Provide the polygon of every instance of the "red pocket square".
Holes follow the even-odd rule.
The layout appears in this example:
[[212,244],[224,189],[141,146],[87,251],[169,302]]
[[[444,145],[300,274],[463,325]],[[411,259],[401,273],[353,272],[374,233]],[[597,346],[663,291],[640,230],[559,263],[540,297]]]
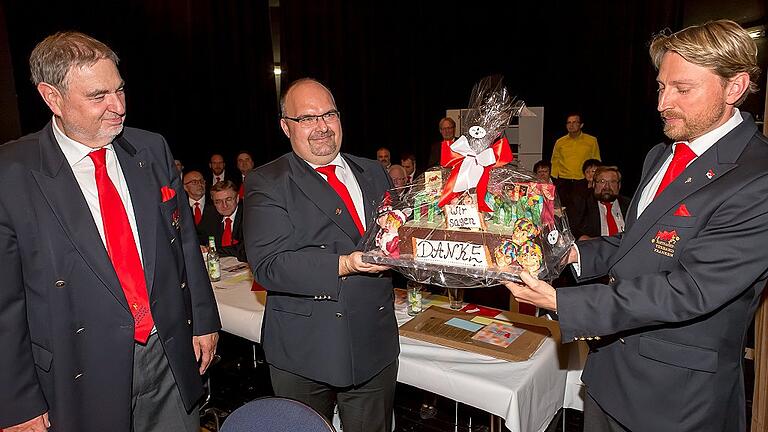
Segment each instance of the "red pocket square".
[[256,281],[254,280],[252,284],[251,291],[266,291],[266,289]]
[[691,215],[688,210],[685,204],[681,204],[677,210],[675,211],[674,216],[677,216],[690,217]]
[[170,200],[176,196],[176,194],[175,190],[167,186],[163,186],[161,189],[162,202],[166,202]]

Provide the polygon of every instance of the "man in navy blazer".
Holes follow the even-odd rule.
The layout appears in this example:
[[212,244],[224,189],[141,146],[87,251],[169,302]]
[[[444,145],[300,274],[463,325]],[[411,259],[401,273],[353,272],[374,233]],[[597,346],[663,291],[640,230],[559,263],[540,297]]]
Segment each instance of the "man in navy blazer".
[[523,273],[525,285],[507,284],[517,299],[558,311],[563,340],[591,340],[592,346],[582,378],[586,384],[585,431],[746,431],[744,388],[742,370],[745,338],[768,276],[768,140],[758,130],[751,116],[736,109],[756,89],[758,70],[756,44],[738,24],[723,19],[653,38],[649,52],[658,71],[658,109],[673,145],[659,144],[650,151],[644,162],[642,180],[629,208],[624,234],[581,242],[568,258],[581,267],[576,269],[581,280],[609,274],[609,283],[555,289]]
[[[211,287],[204,267],[192,217],[170,150],[161,135],[124,126],[125,99],[115,53],[104,44],[81,33],[65,32],[48,37],[35,48],[29,60],[34,84],[53,114],[53,120],[40,131],[0,147],[0,317],[0,427],[8,431],[120,432],[141,431],[199,431],[199,417],[196,406],[203,393],[200,375],[207,368],[215,350],[220,323]],[[126,263],[130,261],[132,278],[124,278]],[[118,238],[123,249],[112,246]]]
[[339,152],[342,140],[341,120],[332,95],[327,88],[315,80],[303,79],[292,84],[283,95],[281,127],[290,140],[293,151],[253,171],[246,177],[244,230],[248,259],[258,282],[266,288],[268,294],[263,325],[262,342],[275,393],[303,401],[330,419],[337,403],[345,432],[371,431],[390,432],[399,352],[398,331],[394,314],[392,281],[381,273],[386,267],[363,263],[360,252],[362,232],[374,222],[373,217],[384,192],[392,187],[381,163]]

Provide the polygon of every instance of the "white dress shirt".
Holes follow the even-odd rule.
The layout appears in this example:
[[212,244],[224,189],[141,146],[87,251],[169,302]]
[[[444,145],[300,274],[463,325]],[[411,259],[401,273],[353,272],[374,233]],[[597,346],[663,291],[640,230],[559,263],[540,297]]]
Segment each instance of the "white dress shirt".
[[[336,158],[326,165],[317,165],[307,162],[313,169],[317,169],[318,167],[330,165],[335,165],[338,167],[335,171],[336,175],[339,179],[347,188],[364,229],[367,229],[365,212],[362,193],[358,183],[353,173],[341,154],[337,154]],[[318,173],[327,181],[327,177],[319,172]]]
[[[221,174],[217,175],[213,174],[211,180],[212,180],[211,185],[215,185],[218,181],[223,181],[226,179],[225,176],[225,170],[222,170]],[[219,179],[217,182],[217,178]]]
[[[83,194],[105,248],[106,250],[106,241],[95,176],[95,166],[88,154],[98,149],[91,148],[68,137],[60,130],[54,117],[52,122],[54,136],[73,172],[76,180]],[[121,168],[112,143],[106,146],[106,163],[108,175],[115,187],[125,208],[140,258],[143,266],[143,258],[136,220],[129,189]]]
[[[227,219],[231,219],[232,223],[232,229],[234,233],[234,223],[237,213],[239,210],[239,205],[230,216],[225,216],[221,218],[221,222],[223,225],[221,226],[226,226],[226,221]],[[223,234],[223,229],[222,232]]]
[[[688,165],[694,161],[719,140],[742,122],[742,118],[738,109],[734,107],[734,113],[732,117],[722,125],[715,129],[707,133],[687,144],[696,156]],[[673,158],[676,142],[673,146],[673,153],[669,155],[665,161],[649,183],[643,190],[638,204],[637,215],[638,219],[643,212],[653,200],[665,173]]]
[[205,206],[206,202],[206,197],[204,193],[203,195],[199,200],[195,200],[190,197],[191,198],[188,198],[190,206],[194,213],[195,204],[199,202],[199,206],[201,213],[204,211]]
[[[618,199],[615,199],[612,203],[611,212],[616,224],[619,233],[624,232],[625,225]],[[598,200],[598,209],[600,214],[601,228],[601,236],[607,236],[609,235],[607,223],[607,209],[606,205],[602,202]]]

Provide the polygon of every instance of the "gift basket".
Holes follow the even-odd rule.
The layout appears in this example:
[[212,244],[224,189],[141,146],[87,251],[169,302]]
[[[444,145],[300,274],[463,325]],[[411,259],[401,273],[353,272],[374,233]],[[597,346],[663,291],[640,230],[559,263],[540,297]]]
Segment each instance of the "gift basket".
[[513,166],[513,154],[503,132],[512,117],[524,110],[524,102],[515,100],[507,91],[499,77],[487,77],[473,88],[469,107],[461,123],[461,136],[452,143],[442,142],[441,166],[432,168],[406,186],[389,190],[382,199],[376,214],[376,226],[369,228],[364,239],[364,261],[389,266],[409,278],[418,282],[450,287],[482,287],[496,285],[501,280],[519,280],[519,273],[524,270],[542,279],[553,279],[562,272],[564,258],[574,241],[553,184],[538,180],[533,173]]

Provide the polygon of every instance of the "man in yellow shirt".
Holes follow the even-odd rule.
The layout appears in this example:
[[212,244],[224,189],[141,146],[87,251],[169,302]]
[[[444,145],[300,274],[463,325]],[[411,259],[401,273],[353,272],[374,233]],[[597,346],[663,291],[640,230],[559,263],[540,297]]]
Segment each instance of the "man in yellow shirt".
[[600,160],[600,153],[597,139],[593,136],[582,132],[583,125],[580,114],[575,113],[568,116],[566,126],[568,134],[557,140],[554,147],[551,160],[552,165],[551,176],[556,179],[556,183],[561,201],[566,207],[570,202],[570,197],[574,184],[579,180],[583,179],[582,164],[589,159],[595,159]]

